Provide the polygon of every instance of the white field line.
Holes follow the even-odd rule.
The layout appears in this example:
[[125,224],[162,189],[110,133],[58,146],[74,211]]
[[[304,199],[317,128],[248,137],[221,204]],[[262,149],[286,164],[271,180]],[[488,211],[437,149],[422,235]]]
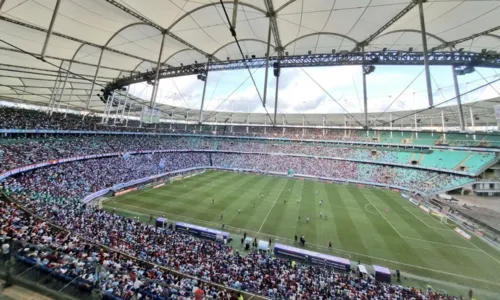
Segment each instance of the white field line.
[[407,239],[414,240],[422,242],[440,245],[452,247],[456,248],[469,250],[474,251],[482,251],[482,250],[478,248],[479,249],[469,247],[465,247],[457,245],[445,243],[438,242],[421,239],[417,238],[402,236],[402,238]]
[[[139,195],[147,193],[152,194],[157,194],[159,193],[154,193],[152,192],[156,189],[151,188],[147,188],[142,191],[140,191],[136,193],[132,193],[122,196],[115,197],[114,200],[110,201],[111,202],[118,203],[123,200],[126,199]],[[187,179],[189,179],[188,177]],[[167,184],[166,186],[168,186]]]
[[369,210],[368,207],[369,205],[374,206],[370,203],[368,204],[366,204],[364,208],[365,208],[365,210],[371,214],[376,215],[374,216],[379,216],[377,214]]
[[406,211],[412,215],[421,222],[429,228],[437,230],[440,230],[453,231],[449,228],[444,228],[434,227],[429,225],[424,221],[421,219],[416,215],[406,208],[407,207],[402,206]]
[[[471,280],[490,284],[500,286],[500,283],[480,279],[452,273],[444,271],[433,269],[415,265],[404,263],[397,261],[387,259],[354,252],[336,248],[332,248],[332,250],[342,253],[365,257],[378,260],[409,267],[416,268],[433,272],[448,275],[454,276]],[[175,216],[186,219],[194,220],[202,223],[211,224],[215,225],[220,226],[220,224],[215,223],[196,219],[179,215],[165,213],[166,215],[170,215]],[[285,238],[278,236],[262,233],[257,234],[275,238],[289,241],[293,241],[293,240]],[[152,211],[158,213],[158,211],[131,205],[121,204],[123,206],[128,206],[142,210],[148,211]],[[241,231],[239,232],[247,231],[245,232],[257,233],[251,230],[243,229],[226,225],[226,227],[236,229]],[[125,210],[126,209],[117,208],[117,210],[121,210],[127,212],[135,214],[142,214],[137,212]],[[318,248],[322,248],[323,246],[308,243],[308,245],[313,245]]]
[[283,191],[285,187],[288,182],[288,180],[286,180],[285,183],[282,188],[280,192],[276,198],[273,204],[273,205],[266,216],[259,229],[257,233],[261,233],[260,232],[262,228],[266,222],[274,207]]
[[368,198],[369,197],[365,197],[367,196],[363,194],[364,198],[367,200],[384,219],[394,230],[400,237],[403,237],[395,227],[395,226],[392,225],[388,220],[378,209]]

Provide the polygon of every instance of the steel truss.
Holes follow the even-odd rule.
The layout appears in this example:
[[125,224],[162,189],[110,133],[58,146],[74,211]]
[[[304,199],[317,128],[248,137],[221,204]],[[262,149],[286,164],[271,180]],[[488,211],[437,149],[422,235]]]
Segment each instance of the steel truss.
[[[280,60],[280,68],[314,67],[325,66],[364,65],[366,64],[375,65],[424,65],[424,52],[382,51],[377,52],[343,52],[332,54],[317,54],[307,55],[287,56],[280,58],[276,56],[270,57],[270,63]],[[500,55],[490,55],[481,53],[467,52],[437,52],[435,53],[429,53],[429,64],[442,66],[447,65],[469,65],[481,67],[496,68],[500,68]],[[190,65],[177,67],[168,67],[160,69],[159,75],[159,79],[199,74],[206,70],[206,63],[199,63]],[[107,89],[114,90],[131,84],[155,80],[156,70],[147,72],[135,73],[128,77],[120,78],[108,84]],[[217,71],[237,70],[246,68],[244,60],[231,60],[223,62],[211,62],[208,68],[208,72]],[[265,68],[266,64],[266,57],[261,58],[247,59],[246,62],[249,68]]]

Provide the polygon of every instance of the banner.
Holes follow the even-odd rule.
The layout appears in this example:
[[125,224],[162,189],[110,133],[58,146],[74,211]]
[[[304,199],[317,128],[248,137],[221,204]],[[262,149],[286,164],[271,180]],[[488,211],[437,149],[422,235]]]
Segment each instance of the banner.
[[471,235],[467,233],[463,230],[458,227],[456,227],[454,231],[456,232],[463,237],[468,240],[472,239],[471,238]]

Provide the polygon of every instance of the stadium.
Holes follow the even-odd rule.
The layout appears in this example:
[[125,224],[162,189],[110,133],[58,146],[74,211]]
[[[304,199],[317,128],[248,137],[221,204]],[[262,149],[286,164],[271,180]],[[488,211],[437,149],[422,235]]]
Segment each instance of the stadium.
[[499,1],[377,0],[258,0],[171,0],[0,0],[0,238],[2,257],[0,264],[1,299],[500,299],[500,163],[500,53]]

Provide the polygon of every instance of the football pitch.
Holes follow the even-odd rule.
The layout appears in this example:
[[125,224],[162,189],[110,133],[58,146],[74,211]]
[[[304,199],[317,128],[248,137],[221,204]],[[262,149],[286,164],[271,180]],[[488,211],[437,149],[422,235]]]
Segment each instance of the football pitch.
[[[226,172],[208,171],[202,174],[168,184],[160,188],[140,190],[113,198],[103,204],[107,210],[115,208],[118,213],[130,216],[140,216],[142,221],[149,222],[149,215],[156,217],[165,214],[168,220],[185,222],[220,229],[226,223],[226,230],[236,235],[232,245],[240,249],[239,237],[245,232],[251,237],[267,240],[271,238],[275,242],[294,245],[294,235],[305,236],[307,249],[327,253],[369,265],[376,264],[400,270],[407,274],[453,283],[466,289],[471,287],[500,292],[500,252],[474,236],[468,241],[452,230],[456,227],[449,220],[447,224],[421,210],[393,191],[371,188],[362,188],[352,185],[340,185],[286,178]],[[332,243],[332,250],[328,249],[328,242]]]

